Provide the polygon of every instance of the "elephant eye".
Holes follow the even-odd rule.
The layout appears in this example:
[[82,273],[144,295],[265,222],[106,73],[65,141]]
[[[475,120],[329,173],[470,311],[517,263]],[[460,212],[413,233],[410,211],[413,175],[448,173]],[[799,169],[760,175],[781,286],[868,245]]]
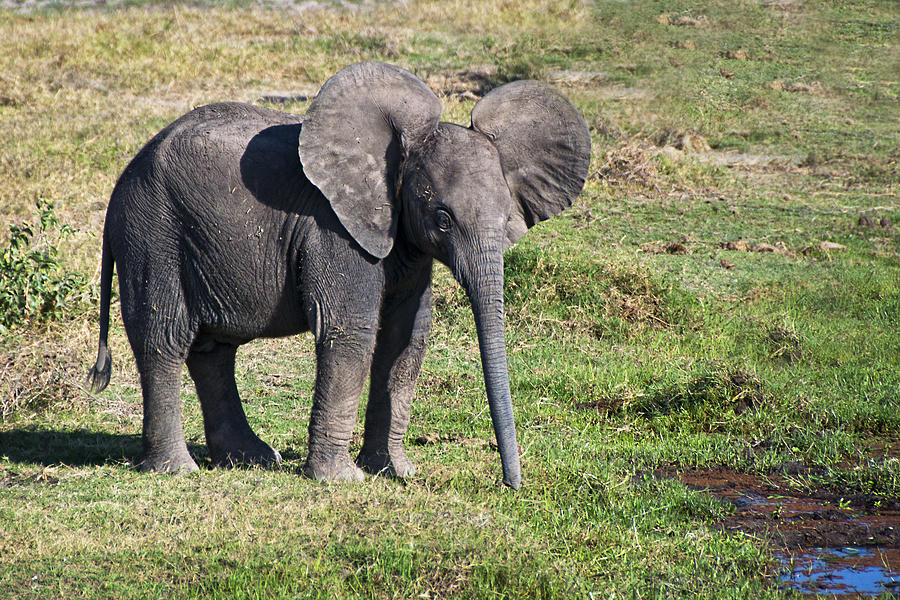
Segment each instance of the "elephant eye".
[[438,209],[434,215],[435,224],[440,230],[444,232],[448,232],[452,227],[452,219],[449,213],[442,209]]

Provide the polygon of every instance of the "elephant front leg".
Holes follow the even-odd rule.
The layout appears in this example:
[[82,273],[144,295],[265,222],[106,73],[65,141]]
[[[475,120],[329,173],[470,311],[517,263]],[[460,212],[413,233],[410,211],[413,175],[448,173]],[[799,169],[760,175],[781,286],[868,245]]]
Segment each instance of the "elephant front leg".
[[367,407],[363,447],[357,459],[357,464],[370,473],[384,473],[398,477],[411,476],[415,471],[415,466],[405,453],[403,442],[409,423],[412,402],[425,351],[431,320],[430,268],[423,282],[424,289],[404,298],[386,298],[372,366],[369,399]]
[[364,473],[354,464],[349,455],[349,445],[356,422],[358,403],[371,362],[374,336],[368,333],[350,336],[341,331],[333,335],[327,335],[316,344],[317,360],[316,384],[309,426],[309,453],[303,470],[305,474],[313,479],[335,481],[364,481]]

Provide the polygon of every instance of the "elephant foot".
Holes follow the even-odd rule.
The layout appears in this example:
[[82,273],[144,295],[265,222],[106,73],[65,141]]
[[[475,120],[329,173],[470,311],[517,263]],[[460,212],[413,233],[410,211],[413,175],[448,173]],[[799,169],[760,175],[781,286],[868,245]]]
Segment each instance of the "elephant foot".
[[171,474],[197,471],[199,468],[186,449],[167,453],[157,452],[146,453],[137,467],[143,472],[147,472],[170,473]]
[[214,465],[226,467],[240,465],[251,465],[268,466],[281,464],[282,460],[280,453],[254,435],[252,438],[245,440],[241,443],[231,443],[226,445],[213,443],[209,444],[210,457]]
[[383,474],[399,478],[409,477],[415,474],[416,468],[405,452],[402,447],[391,450],[368,451],[364,448],[357,457],[356,464],[368,473],[377,474]]
[[350,459],[349,455],[344,454],[329,460],[320,460],[309,457],[303,468],[304,475],[313,479],[321,481],[340,481],[361,482],[365,480],[365,475],[362,470],[355,465]]

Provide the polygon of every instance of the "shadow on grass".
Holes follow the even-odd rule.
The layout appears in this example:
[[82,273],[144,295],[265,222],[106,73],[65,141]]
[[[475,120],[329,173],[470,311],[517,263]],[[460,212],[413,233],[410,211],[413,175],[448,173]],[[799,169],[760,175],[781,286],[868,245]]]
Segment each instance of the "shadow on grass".
[[[137,434],[113,434],[82,429],[58,430],[39,428],[24,428],[0,432],[0,455],[13,462],[30,463],[46,466],[54,465],[83,466],[116,465],[128,464],[135,465],[139,462],[141,453],[141,436]],[[188,449],[201,468],[213,468],[205,445],[188,443]],[[300,460],[304,456],[295,450],[289,449],[282,452],[283,459],[289,461]],[[232,465],[231,468],[242,468],[255,469],[261,467],[248,465]]]
[[765,405],[768,395],[764,385],[756,376],[740,369],[715,368],[709,372],[702,373],[687,382],[677,383],[655,391],[635,404],[635,409],[642,417],[649,418],[663,416],[682,411],[697,412],[710,411],[715,414],[719,414],[723,411],[732,410],[738,414],[752,408]]
[[[64,464],[71,466],[82,466],[112,464],[127,462],[133,464],[139,459],[141,448],[141,435],[112,434],[81,429],[59,430],[36,428],[24,428],[0,432],[0,454],[13,462],[32,463],[46,466]],[[198,448],[191,448],[192,452]]]

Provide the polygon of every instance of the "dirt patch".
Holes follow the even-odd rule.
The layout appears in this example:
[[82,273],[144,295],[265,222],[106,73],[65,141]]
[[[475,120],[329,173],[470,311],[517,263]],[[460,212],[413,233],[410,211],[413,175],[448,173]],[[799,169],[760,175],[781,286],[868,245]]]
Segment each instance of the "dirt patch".
[[[841,251],[846,250],[846,246],[842,244],[834,242],[826,241],[821,241],[813,247],[820,252]],[[808,248],[804,248],[800,251],[805,254],[809,252]]]
[[711,493],[735,506],[736,511],[721,527],[728,531],[741,531],[759,536],[786,550],[806,550],[825,547],[892,545],[900,552],[900,499],[887,499],[874,496],[861,495],[844,497],[832,493],[822,492],[809,495],[793,495],[785,491],[788,487],[779,476],[764,477],[722,470],[700,470],[674,473],[675,477],[690,488]]
[[737,49],[735,50],[729,50],[722,53],[722,56],[727,59],[732,60],[744,61],[749,60],[749,56],[746,50],[742,49]]
[[778,155],[739,153],[728,151],[713,151],[700,156],[700,159],[715,165],[755,172],[793,172],[798,171],[798,165],[802,159],[801,157],[785,155]]
[[660,14],[655,18],[655,22],[662,25],[672,25],[682,27],[700,27],[706,25],[707,21],[706,17],[695,18],[687,15],[674,16],[667,14]]
[[605,80],[606,74],[602,72],[573,70],[561,70],[550,72],[547,77],[550,83],[559,86],[580,86],[594,84]]
[[873,440],[866,445],[866,453],[870,456],[881,459],[890,458],[900,458],[900,441],[895,441]]
[[795,93],[813,93],[822,94],[822,86],[818,82],[808,83],[793,81],[786,82],[781,80],[776,79],[765,83],[763,87],[775,91],[785,91]]
[[768,253],[784,255],[790,254],[790,252],[783,244],[777,245],[770,244],[763,242],[755,243],[751,243],[745,240],[722,242],[721,247],[726,250],[742,252],[747,252]]
[[706,470],[676,471],[669,473],[690,488],[709,493],[734,506],[735,512],[718,525],[725,531],[745,533],[768,541],[783,566],[780,572],[781,584],[805,594],[847,594],[862,595],[891,594],[900,592],[900,499],[866,495],[843,496],[825,491],[806,494],[794,493],[781,476],[765,477],[717,469]]
[[799,93],[812,93],[820,91],[820,87],[817,83],[813,84],[809,84],[801,82],[786,82],[783,86],[784,91]]
[[696,42],[693,40],[679,40],[672,43],[673,47],[677,49],[688,50],[696,50],[697,48]]
[[463,100],[477,100],[489,91],[503,82],[498,79],[498,73],[496,65],[483,65],[461,70],[444,71],[427,75],[424,80],[428,86],[440,95],[457,98]]
[[866,228],[870,229],[877,228],[885,229],[889,230],[893,228],[893,223],[888,216],[882,216],[879,220],[876,216],[862,215],[857,219],[857,226],[860,228]]
[[711,148],[705,137],[695,132],[690,132],[674,129],[667,129],[653,137],[653,141],[657,147],[665,147],[670,146],[688,153],[699,154],[711,152]]

